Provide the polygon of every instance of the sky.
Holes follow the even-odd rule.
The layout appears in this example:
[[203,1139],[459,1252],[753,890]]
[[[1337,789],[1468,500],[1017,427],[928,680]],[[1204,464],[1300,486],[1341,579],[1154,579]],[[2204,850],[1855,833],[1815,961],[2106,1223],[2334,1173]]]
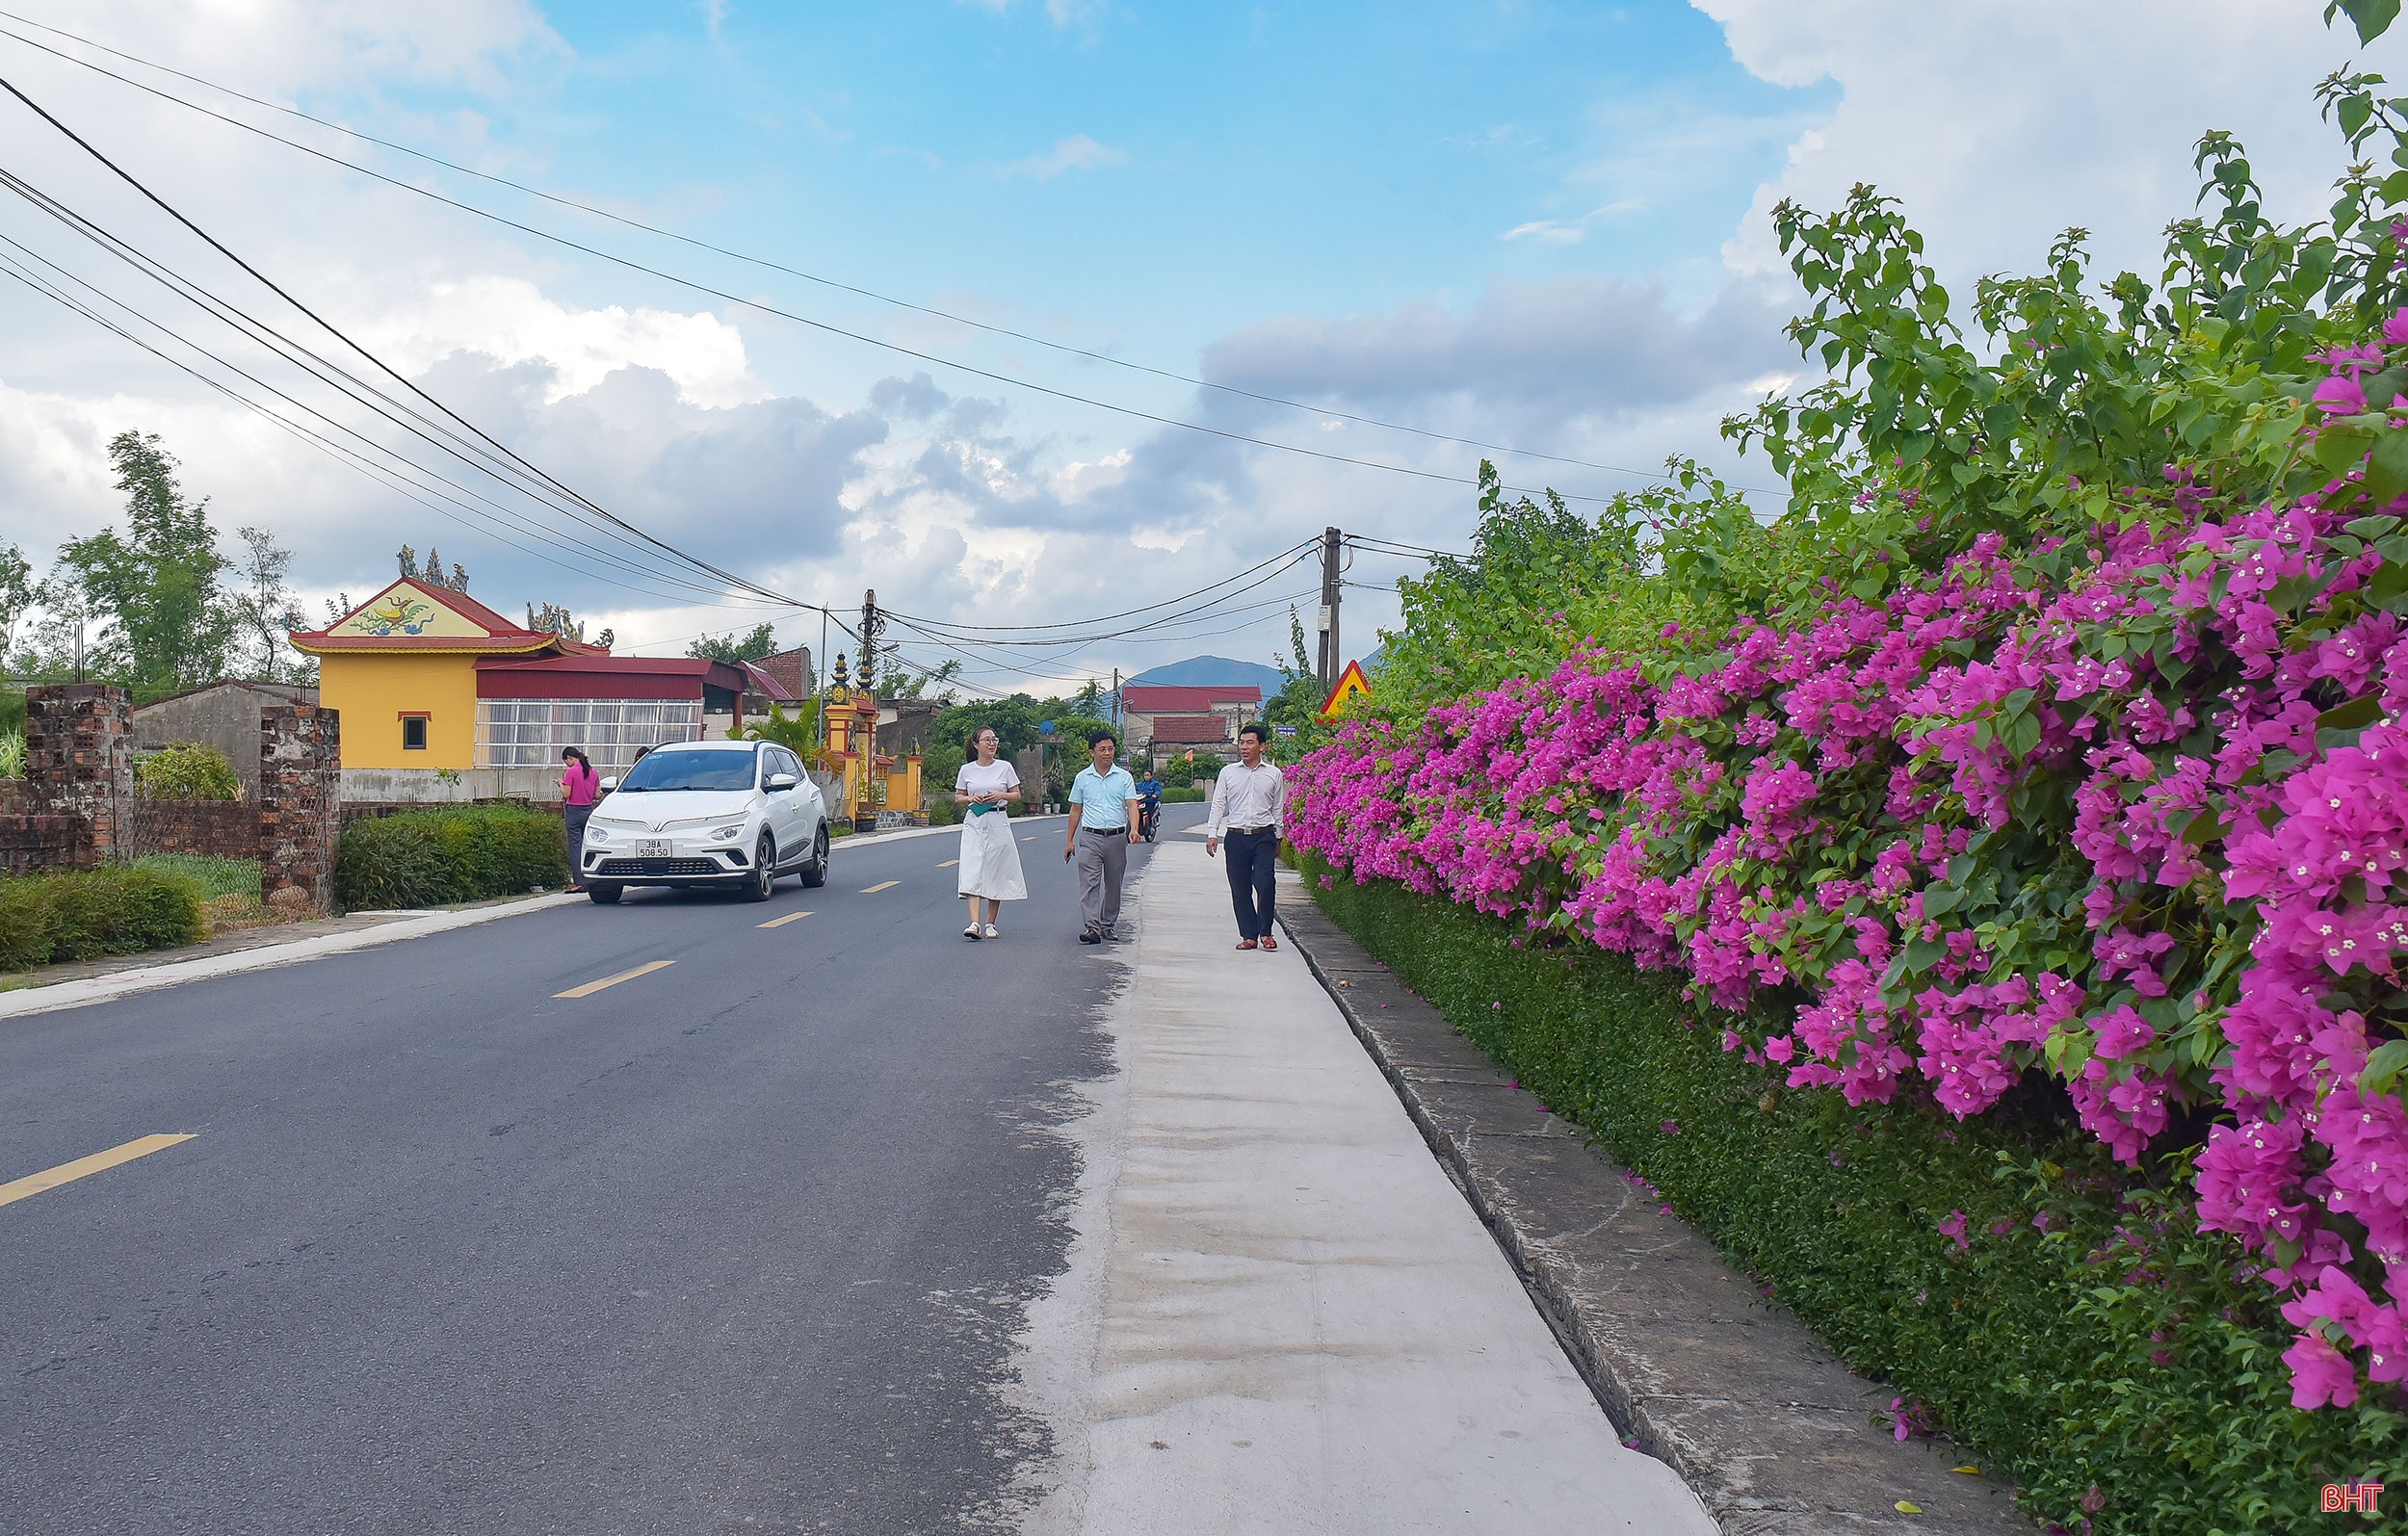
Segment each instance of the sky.
[[[1276,558],[1327,526],[1441,550],[1466,547],[1484,451],[1513,486],[1556,485],[1589,511],[1686,453],[1778,503],[1778,482],[1718,439],[1716,422],[1798,377],[1781,326],[1794,299],[1767,216],[1783,196],[1830,208],[1860,181],[1900,196],[1950,288],[2037,265],[2057,229],[2087,227],[2101,273],[2154,272],[2162,225],[2192,209],[2191,143],[2209,127],[2242,138],[2278,218],[2314,219],[2343,156],[2311,91],[2344,62],[2401,72],[2394,39],[2364,52],[2311,1],[1781,0],[1195,7],[1040,0],[532,5],[523,0],[0,0],[0,74],[288,296],[279,299],[16,100],[0,95],[0,167],[220,299],[405,394],[290,306],[303,304],[461,419],[632,528],[774,594],[728,589],[645,547],[524,499],[341,398],[21,197],[0,193],[1,249],[221,381],[294,404],[502,505],[412,499],[18,282],[0,275],[0,534],[43,566],[63,540],[122,519],[104,447],[121,430],[158,432],[223,530],[262,525],[291,548],[309,612],[389,581],[403,543],[468,567],[472,594],[506,612],[557,602],[643,654],[772,620],[782,642],[821,645],[822,619],[792,601],[857,610],[865,587],[908,621],[954,626],[955,642],[897,629],[908,665],[960,658],[976,690],[1047,691],[1206,652],[1269,661],[1318,576]],[[529,196],[221,93],[220,86],[790,271],[750,263]],[[1010,641],[1129,629],[1086,621],[1175,598],[1269,560],[1240,595],[1180,623],[1062,646]],[[1347,651],[1368,651],[1412,560],[1359,552],[1347,577]],[[38,41],[395,178],[395,187],[78,67]],[[416,195],[414,186],[653,270],[647,273]]]

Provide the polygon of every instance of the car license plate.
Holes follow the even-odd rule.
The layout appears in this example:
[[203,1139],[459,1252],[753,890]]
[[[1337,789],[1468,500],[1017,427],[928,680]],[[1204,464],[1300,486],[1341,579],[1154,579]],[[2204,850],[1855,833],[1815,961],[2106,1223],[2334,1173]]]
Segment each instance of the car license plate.
[[672,852],[672,844],[667,840],[641,840],[637,843],[636,849],[638,857],[654,858],[668,858]]

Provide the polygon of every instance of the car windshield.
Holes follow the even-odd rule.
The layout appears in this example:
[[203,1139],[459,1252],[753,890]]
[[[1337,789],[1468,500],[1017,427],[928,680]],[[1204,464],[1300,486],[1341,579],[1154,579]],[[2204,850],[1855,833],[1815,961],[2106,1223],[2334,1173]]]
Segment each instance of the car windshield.
[[749,752],[660,749],[648,754],[629,770],[619,786],[620,792],[749,790],[754,784],[755,754]]

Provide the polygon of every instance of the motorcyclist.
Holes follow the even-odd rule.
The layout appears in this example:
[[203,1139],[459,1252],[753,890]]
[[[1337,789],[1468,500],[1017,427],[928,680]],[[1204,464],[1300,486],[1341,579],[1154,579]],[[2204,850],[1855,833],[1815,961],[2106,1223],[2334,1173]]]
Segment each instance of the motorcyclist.
[[1149,841],[1154,839],[1160,811],[1163,786],[1150,764],[1137,787],[1140,802],[1141,835]]

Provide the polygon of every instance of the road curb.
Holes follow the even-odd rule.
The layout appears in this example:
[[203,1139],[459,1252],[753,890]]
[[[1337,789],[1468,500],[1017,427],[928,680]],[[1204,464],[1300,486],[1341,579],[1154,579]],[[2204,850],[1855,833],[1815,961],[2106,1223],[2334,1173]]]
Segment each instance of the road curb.
[[1705,1237],[1667,1212],[1644,1184],[1590,1148],[1581,1129],[1548,1111],[1291,884],[1278,920],[1453,1179],[1488,1227],[1572,1360],[1626,1440],[1676,1469],[1729,1536],[1901,1536],[1910,1531],[2029,1536],[2036,1527],[2014,1508],[2009,1489],[1993,1479],[1951,1472],[1961,1451],[1896,1439],[1873,1422],[1896,1393],[1850,1372],[1801,1322],[1767,1305]]

